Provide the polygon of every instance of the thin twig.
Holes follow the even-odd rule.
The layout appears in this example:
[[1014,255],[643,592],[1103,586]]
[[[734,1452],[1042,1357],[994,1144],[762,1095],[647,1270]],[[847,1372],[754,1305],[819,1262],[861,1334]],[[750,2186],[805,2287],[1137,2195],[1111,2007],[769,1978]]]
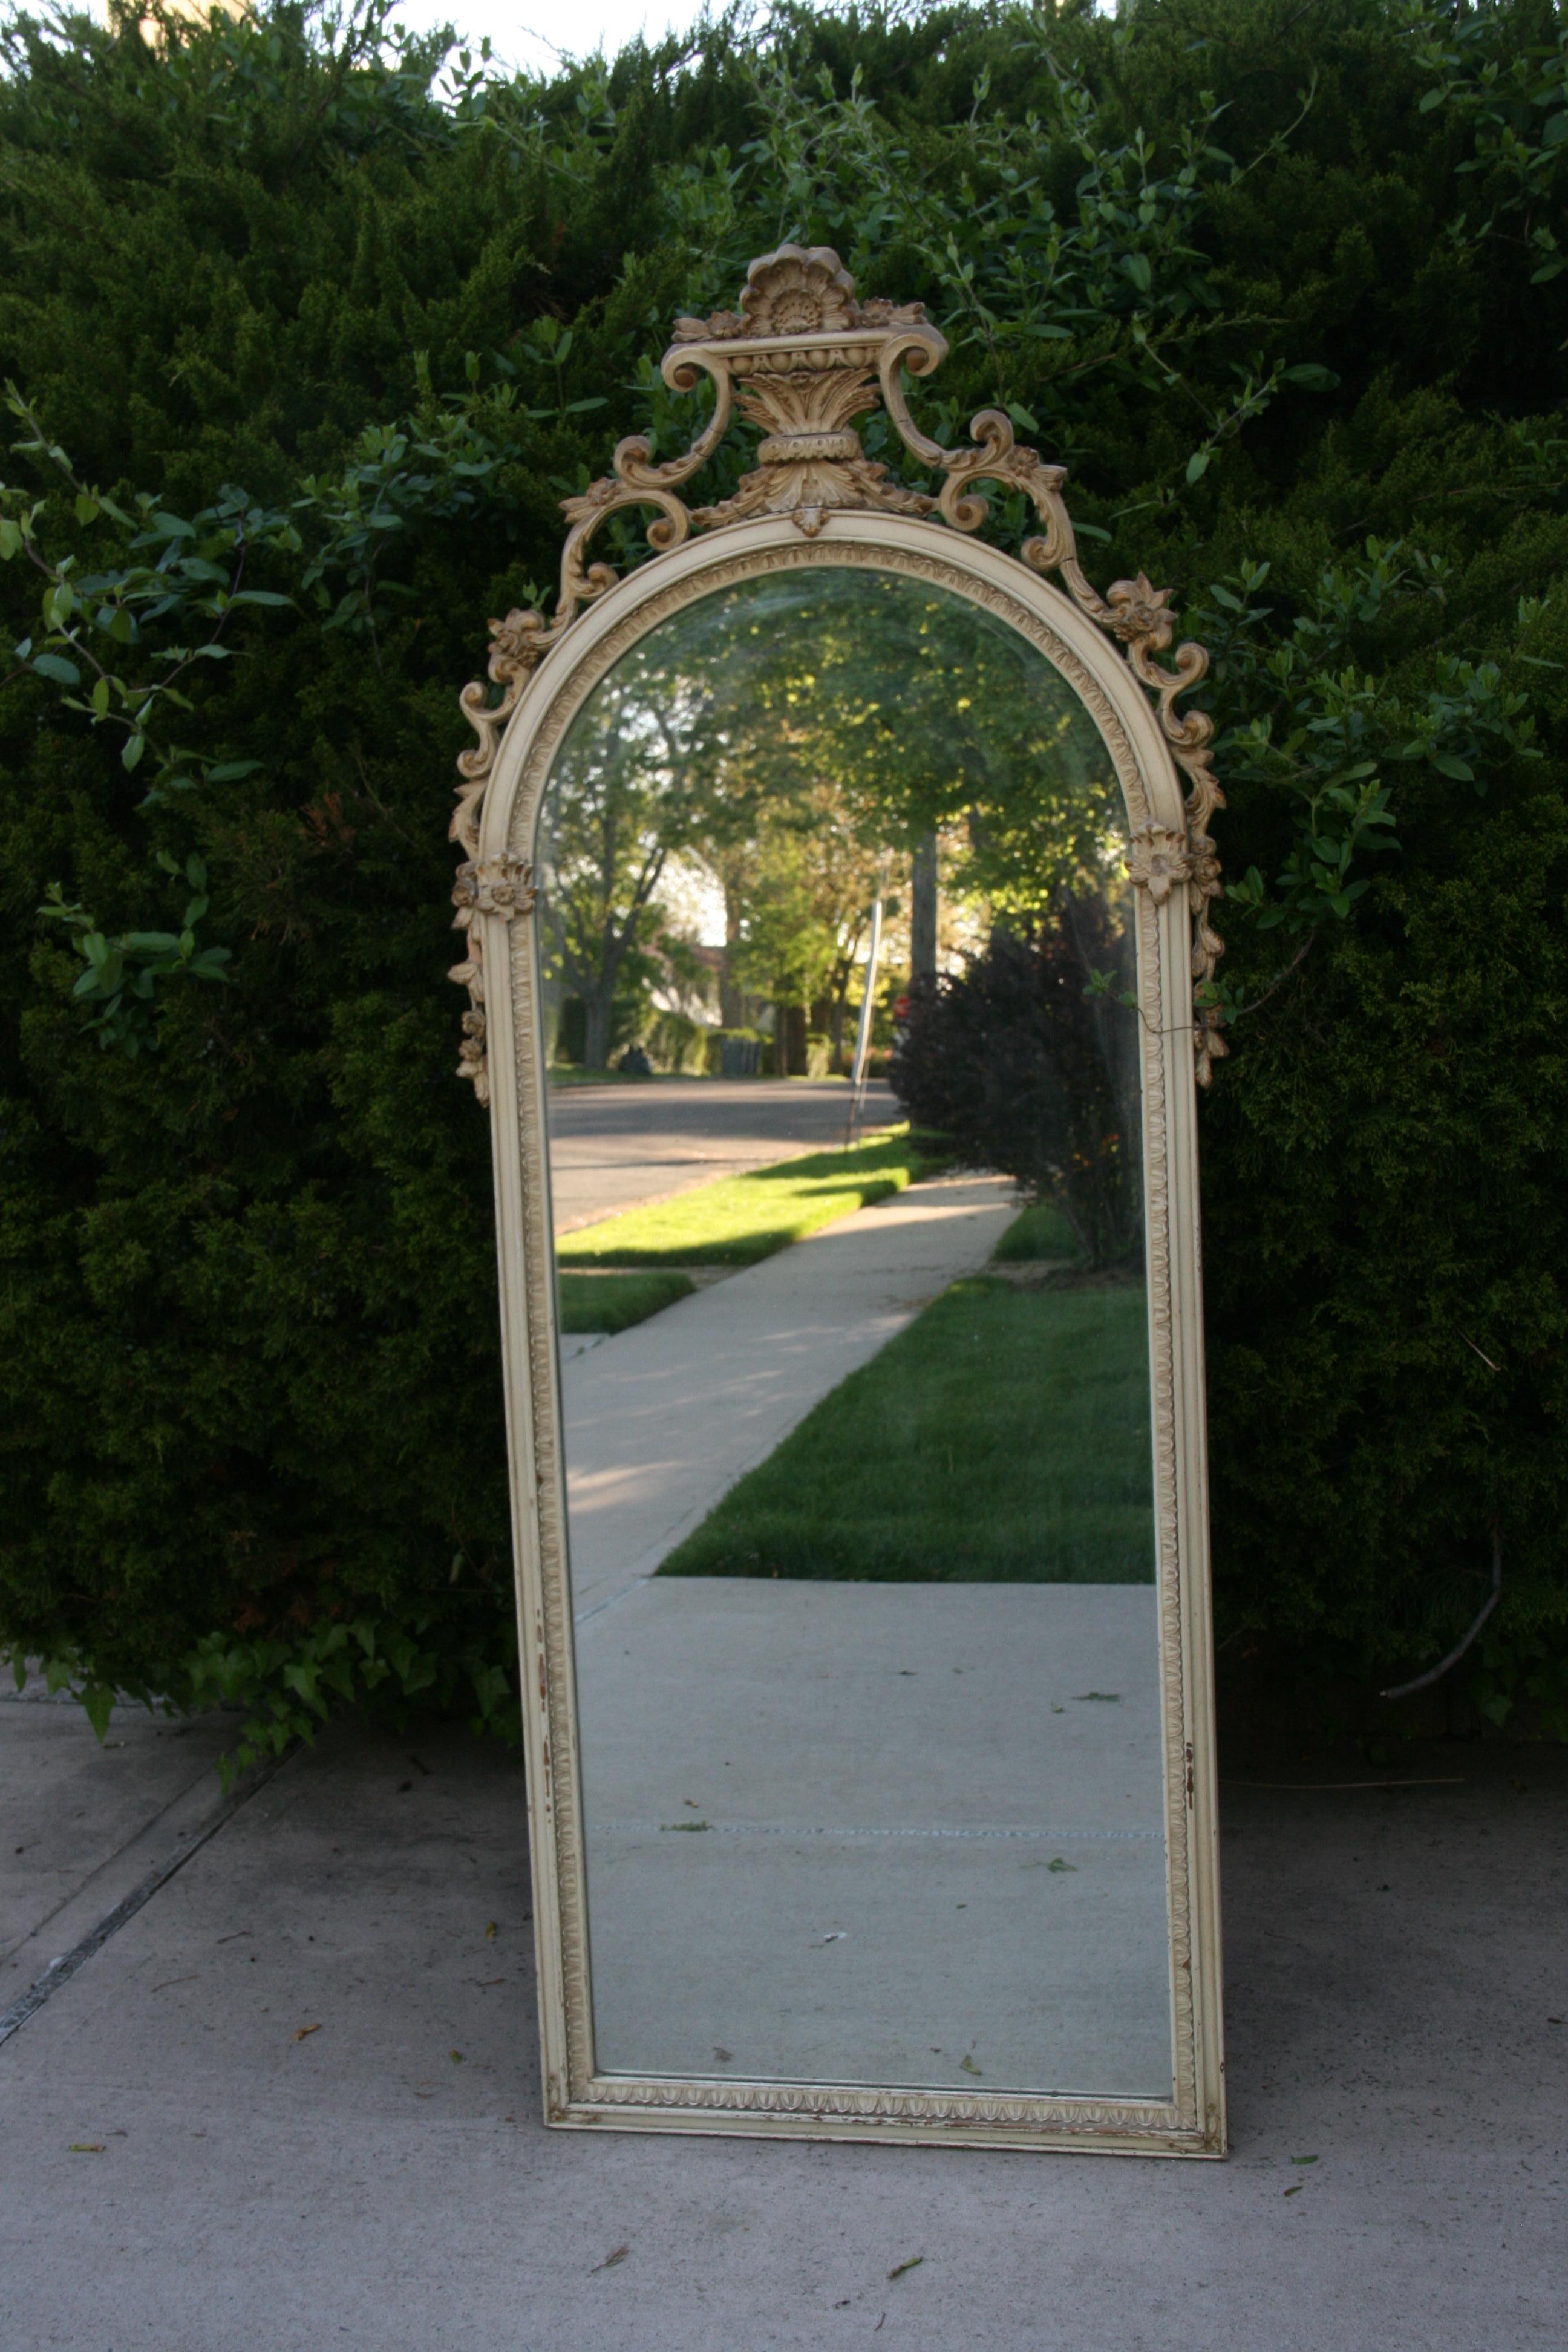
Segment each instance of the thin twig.
[[1471,1647],[1498,1605],[1500,1597],[1502,1579],[1502,1541],[1500,1520],[1493,1526],[1493,1564],[1490,1593],[1473,1622],[1458,1643],[1436,1666],[1412,1680],[1381,1692],[1384,1700],[1398,1700],[1433,1685],[1447,1674]]
[[1279,974],[1264,994],[1250,1003],[1234,1010],[1226,1009],[1226,1025],[1258,1009],[1269,1000],[1301,964],[1314,943],[1318,927],[1313,925],[1291,961]]

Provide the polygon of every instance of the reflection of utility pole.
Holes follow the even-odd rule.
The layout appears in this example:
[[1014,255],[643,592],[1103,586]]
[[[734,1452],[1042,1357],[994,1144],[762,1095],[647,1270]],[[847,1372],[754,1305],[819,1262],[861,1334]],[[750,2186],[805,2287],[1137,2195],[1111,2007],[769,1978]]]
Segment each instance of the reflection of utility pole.
[[935,980],[937,971],[938,908],[939,900],[938,837],[934,830],[916,842],[911,860],[910,965],[911,984],[923,979]]
[[878,872],[877,895],[872,903],[865,982],[851,1076],[851,1095],[846,1138],[847,1146],[852,1146],[857,1139],[862,1110],[874,1012],[876,982],[882,930],[883,898],[886,888],[888,863],[885,857]]

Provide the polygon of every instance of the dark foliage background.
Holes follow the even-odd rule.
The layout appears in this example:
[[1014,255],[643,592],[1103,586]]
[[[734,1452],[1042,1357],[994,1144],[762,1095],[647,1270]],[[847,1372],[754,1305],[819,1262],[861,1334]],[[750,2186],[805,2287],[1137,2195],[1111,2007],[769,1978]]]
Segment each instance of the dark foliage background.
[[[33,531],[0,571],[0,619],[20,649],[0,690],[4,1479],[0,1630],[102,1705],[111,1686],[248,1700],[280,1738],[331,1696],[428,1695],[508,1721],[509,1550],[485,1124],[456,1079],[447,823],[459,684],[479,667],[487,617],[552,583],[563,493],[585,483],[628,429],[683,444],[689,422],[651,372],[673,315],[731,302],[747,258],[787,236],[837,244],[865,291],[925,300],[955,347],[926,408],[946,439],[992,401],[1074,474],[1073,507],[1100,582],[1146,568],[1218,655],[1206,697],[1220,723],[1232,1052],[1203,1113],[1215,1554],[1221,1628],[1368,1674],[1436,1657],[1479,1603],[1500,1522],[1507,1580],[1477,1692],[1495,1718],[1522,1692],[1565,1723],[1564,908],[1568,665],[1564,24],[1552,0],[1141,0],[1113,23],[1078,7],[797,10],[528,83],[395,40],[378,0],[336,26],[287,4],[202,32],[13,20],[0,89],[0,354],[32,417],[8,466],[5,515]],[[236,585],[237,528],[213,517],[225,484],[247,493],[246,605],[192,569],[166,610],[142,576],[174,550]],[[74,926],[36,913],[55,883],[110,959],[83,997]],[[172,929],[195,889],[200,947],[230,950],[226,982],[202,982]],[[186,706],[144,699],[181,650]],[[115,679],[94,709],[89,647]]]

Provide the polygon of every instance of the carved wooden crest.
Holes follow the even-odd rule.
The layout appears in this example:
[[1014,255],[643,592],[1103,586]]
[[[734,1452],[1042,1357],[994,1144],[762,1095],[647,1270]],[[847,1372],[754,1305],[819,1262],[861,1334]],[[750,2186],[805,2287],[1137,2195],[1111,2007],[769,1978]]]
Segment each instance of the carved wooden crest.
[[[1173,704],[1206,675],[1208,653],[1192,641],[1176,646],[1170,668],[1158,662],[1174,635],[1168,594],[1142,575],[1114,583],[1103,600],[1082,573],[1062,492],[1067,471],[1016,443],[1011,420],[998,409],[981,410],[971,422],[972,443],[949,450],[922,433],[910,417],[901,379],[929,376],[949,348],[921,306],[856,300],[854,284],[832,248],[786,246],[752,263],[737,311],[678,320],[661,371],[673,391],[694,392],[705,373],[715,385],[713,416],[683,455],[657,465],[646,437],[626,437],[615,448],[611,473],[562,503],[569,524],[554,616],[520,608],[489,624],[489,679],[466,686],[460,705],[480,740],[458,760],[461,781],[449,835],[466,852],[454,897],[468,951],[449,976],[470,991],[459,1069],[488,1102],[483,968],[474,914],[526,915],[533,903],[526,867],[510,856],[477,866],[480,805],[504,728],[531,672],[592,601],[618,583],[612,566],[586,561],[590,541],[607,517],[625,509],[657,509],[647,534],[657,559],[701,532],[767,517],[787,517],[809,538],[835,510],[868,509],[931,520],[965,533],[978,531],[989,510],[974,486],[989,480],[1025,493],[1045,527],[1020,550],[1030,569],[1058,575],[1077,604],[1120,644],[1132,674],[1152,697],[1170,751],[1188,780],[1185,835],[1133,839],[1128,865],[1131,879],[1162,904],[1174,887],[1184,889],[1193,913],[1194,1035],[1200,1084],[1226,1050],[1210,986],[1223,947],[1208,916],[1222,886],[1208,820],[1225,800],[1209,765],[1213,722],[1205,712],[1176,713]],[[713,506],[689,507],[678,494],[720,447],[737,411],[763,430],[755,465],[731,497]],[[910,490],[865,453],[855,421],[881,405],[905,446],[934,472],[931,492]]]

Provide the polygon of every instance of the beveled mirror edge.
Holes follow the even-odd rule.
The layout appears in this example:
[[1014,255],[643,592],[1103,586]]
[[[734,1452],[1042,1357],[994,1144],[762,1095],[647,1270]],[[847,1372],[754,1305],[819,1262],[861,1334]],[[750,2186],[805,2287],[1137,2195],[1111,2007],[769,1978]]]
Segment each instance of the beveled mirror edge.
[[810,542],[785,519],[736,526],[635,572],[595,606],[536,670],[516,706],[486,795],[479,868],[501,873],[507,903],[475,906],[487,968],[512,982],[490,996],[491,1109],[513,1497],[541,2015],[548,2120],[567,2126],[699,2130],[1134,2153],[1223,2155],[1225,2144],[1197,1209],[1194,1067],[1190,1047],[1190,934],[1184,892],[1147,880],[1138,894],[1144,1013],[1151,1314],[1164,1334],[1163,1367],[1156,1346],[1157,1508],[1162,1523],[1159,1587],[1165,1748],[1176,2101],[973,2096],[966,2094],[597,2076],[594,2070],[553,1300],[544,1090],[533,982],[527,855],[545,775],[566,723],[621,650],[661,617],[733,577],[793,563],[861,562],[919,572],[996,609],[996,600],[1035,618],[1037,640],[1089,703],[1134,809],[1173,832],[1183,807],[1181,783],[1147,701],[1112,649],[1062,593],[1012,559],[924,520],[856,513],[831,516]]

